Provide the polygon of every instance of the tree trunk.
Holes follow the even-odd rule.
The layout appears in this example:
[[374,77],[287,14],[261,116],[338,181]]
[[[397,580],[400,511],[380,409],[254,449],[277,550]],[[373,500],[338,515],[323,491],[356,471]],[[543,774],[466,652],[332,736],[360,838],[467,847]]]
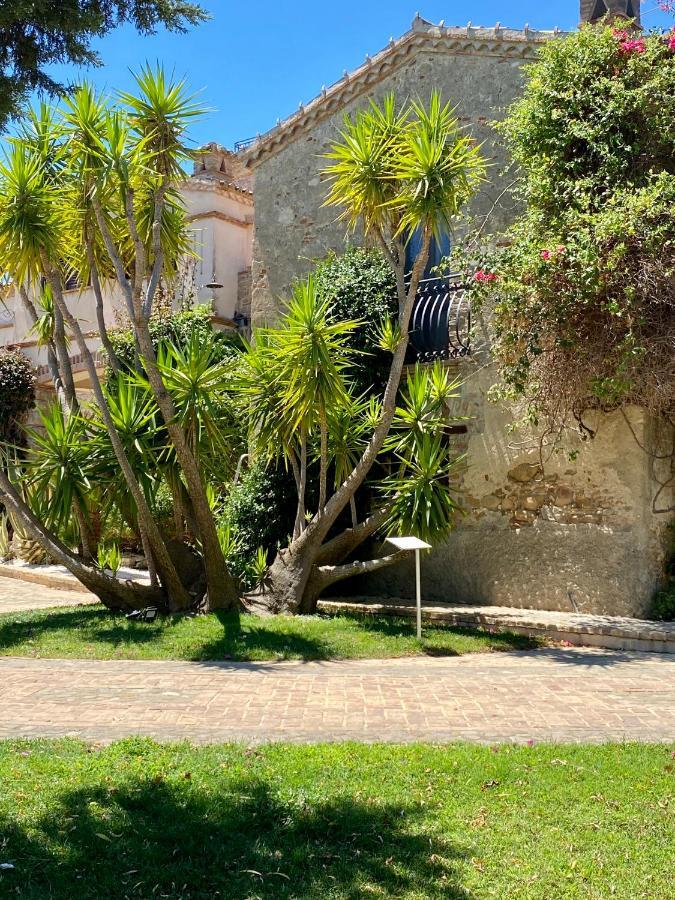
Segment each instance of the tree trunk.
[[227,568],[218,537],[214,519],[196,460],[188,445],[184,431],[176,421],[176,412],[157,365],[156,357],[146,319],[137,319],[135,330],[145,370],[156,401],[163,418],[189,491],[199,538],[201,542],[208,587],[208,609],[230,609],[238,606],[239,597],[235,583]]
[[[46,344],[47,354],[47,364],[54,388],[60,405],[64,412],[69,412],[63,383],[59,369],[56,352],[53,340],[50,339]],[[24,284],[19,284],[19,294],[22,304],[30,322],[31,328],[35,327],[38,321],[38,317],[37,312],[33,303],[28,295],[28,292]]]
[[5,473],[0,469],[0,495],[7,508],[22,526],[46,552],[51,557],[64,566],[86,587],[99,598],[104,605],[113,610],[131,611],[154,605],[163,611],[168,611],[167,597],[164,591],[134,582],[121,582],[86,564],[74,554],[40,522],[21,498]]
[[288,614],[292,615],[313,612],[317,606],[305,609],[304,600],[307,586],[312,573],[313,563],[317,548],[310,544],[299,548],[296,544],[294,549],[286,549],[279,551],[270,569],[264,586],[246,594],[244,605],[247,610],[260,614]]
[[[322,573],[317,565],[322,553],[323,542],[340,513],[348,505],[367,476],[384,444],[395,415],[397,398],[409,337],[409,324],[418,285],[428,258],[431,236],[429,232],[424,235],[422,247],[413,267],[409,284],[405,286],[403,268],[399,260],[405,257],[400,247],[395,254],[386,247],[397,281],[401,340],[394,352],[382,403],[382,415],[363,453],[352,471],[340,487],[317,513],[300,535],[296,533],[289,547],[279,553],[269,571],[264,593],[260,591],[247,595],[247,602],[253,608],[285,613],[314,612],[319,595],[329,582],[327,567]],[[396,562],[401,557],[393,553],[387,562],[374,560],[343,567],[334,567],[331,577],[336,580]],[[361,536],[358,529],[348,529],[357,546],[367,535]],[[345,547],[349,547],[350,541],[345,539]],[[325,553],[329,560],[332,554]]]
[[105,320],[103,299],[100,281],[97,267],[92,246],[87,239],[87,254],[90,271],[92,286],[96,301],[96,308],[97,324],[103,347],[107,355],[111,367],[117,375],[120,371],[120,365],[109,337]]
[[54,299],[54,329],[53,338],[57,360],[67,406],[70,412],[76,411],[79,407],[76,395],[72,370],[68,349],[63,315],[58,303]]
[[167,591],[171,610],[176,611],[189,608],[194,603],[182,584],[129,462],[109,411],[91,352],[87,345],[78,322],[66,306],[62,295],[58,278],[45,258],[45,271],[50,282],[54,296],[55,307],[58,306],[76,339],[86,365],[95,397],[99,405],[114,452],[135,503],[139,520],[144,525],[163,584]]

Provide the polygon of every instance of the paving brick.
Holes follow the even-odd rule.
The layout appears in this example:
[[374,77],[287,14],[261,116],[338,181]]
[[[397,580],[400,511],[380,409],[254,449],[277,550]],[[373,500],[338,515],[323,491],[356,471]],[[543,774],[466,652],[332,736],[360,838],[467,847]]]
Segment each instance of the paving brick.
[[415,658],[304,663],[195,663],[152,661],[39,660],[15,658],[0,658],[0,737],[77,735],[92,740],[109,740],[132,734],[144,734],[165,740],[185,738],[198,742],[237,740],[260,742],[274,740],[311,741],[348,739],[370,741],[563,741],[654,740],[675,742],[675,658],[667,655],[575,649],[479,654],[455,658]]

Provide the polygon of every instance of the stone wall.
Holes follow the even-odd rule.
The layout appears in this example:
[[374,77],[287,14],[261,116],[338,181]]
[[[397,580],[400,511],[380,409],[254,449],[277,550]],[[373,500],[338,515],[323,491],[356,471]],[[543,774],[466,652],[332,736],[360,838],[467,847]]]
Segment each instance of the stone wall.
[[[630,429],[621,413],[596,417],[597,436],[590,442],[570,436],[561,452],[553,453],[546,446],[540,451],[538,435],[508,429],[512,421],[509,411],[488,401],[487,392],[497,376],[485,353],[478,352],[472,359],[459,364],[458,373],[464,380],[461,400],[455,402],[450,414],[467,416],[467,434],[456,439],[457,453],[466,452],[466,460],[457,482],[457,497],[464,511],[451,534],[423,560],[423,596],[429,600],[474,603],[619,615],[644,615],[663,577],[670,513],[654,513],[653,504],[660,484],[669,478],[670,461],[650,459],[639,445],[661,452],[672,437],[659,432],[640,409],[629,411]],[[413,565],[401,565],[352,584],[349,589],[382,596],[414,596]],[[672,490],[665,490],[656,505],[663,510],[673,502]]]
[[492,163],[489,181],[479,193],[471,210],[476,216],[491,213],[491,228],[496,231],[507,224],[513,214],[513,203],[506,188],[513,176],[501,174],[507,160],[489,123],[500,116],[517,95],[521,87],[523,59],[500,55],[498,50],[481,55],[468,53],[423,50],[334,115],[323,119],[317,125],[255,165],[255,227],[252,272],[252,314],[254,323],[274,320],[279,308],[279,297],[285,293],[294,277],[310,270],[314,259],[324,257],[329,250],[342,250],[346,237],[344,224],[338,221],[336,208],[322,207],[326,194],[326,186],[319,175],[326,162],[321,157],[336,139],[344,115],[368,103],[369,98],[380,99],[392,90],[398,98],[428,98],[433,89],[439,90],[443,98],[457,105],[458,114],[473,136],[482,143],[484,156]]

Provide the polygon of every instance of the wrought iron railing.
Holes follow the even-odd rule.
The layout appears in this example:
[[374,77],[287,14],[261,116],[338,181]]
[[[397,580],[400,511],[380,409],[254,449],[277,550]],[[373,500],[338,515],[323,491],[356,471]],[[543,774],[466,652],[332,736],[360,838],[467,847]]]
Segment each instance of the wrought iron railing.
[[460,358],[471,354],[471,314],[470,303],[459,275],[452,274],[448,276],[425,279],[420,282],[411,317],[409,329],[409,343],[406,361],[410,363]]

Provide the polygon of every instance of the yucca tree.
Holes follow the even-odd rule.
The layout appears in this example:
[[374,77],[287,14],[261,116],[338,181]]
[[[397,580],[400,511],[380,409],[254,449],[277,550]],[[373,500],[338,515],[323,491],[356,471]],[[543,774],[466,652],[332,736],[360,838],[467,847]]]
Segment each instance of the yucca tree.
[[92,561],[96,555],[96,541],[92,524],[92,505],[98,502],[93,479],[93,456],[85,422],[79,415],[70,415],[57,403],[38,410],[42,427],[28,430],[29,448],[23,466],[23,478],[28,489],[45,501],[45,523],[60,534],[66,531],[74,518],[77,524],[85,559]]
[[[48,284],[55,309],[83,358],[107,438],[132,502],[152,565],[156,566],[164,598],[153,598],[170,609],[184,608],[195,602],[183,586],[151,510],[149,499],[131,463],[93,359],[76,315],[64,301],[63,278],[75,269],[83,278],[91,277],[100,307],[100,279],[121,291],[134,334],[139,374],[145,377],[167,437],[166,444],[175,459],[175,477],[166,479],[177,494],[189,497],[195,534],[201,548],[208,585],[208,603],[212,608],[236,605],[238,592],[226,568],[194,443],[166,384],[151,338],[149,326],[159,285],[169,286],[178,262],[189,248],[187,224],[176,184],[191,153],[187,145],[187,127],[201,109],[187,93],[183,82],[166,76],[162,69],[144,68],[137,78],[137,93],[122,95],[115,105],[101,99],[87,86],[74,93],[62,114],[38,117],[38,126],[18,138],[0,177],[0,250],[4,266],[18,286]],[[83,567],[25,510],[26,520],[57,558],[84,580]],[[107,601],[130,606],[140,597],[117,583],[96,592]],[[0,485],[10,504],[21,513],[21,499],[5,476]],[[70,414],[78,412],[74,390],[65,389]],[[67,354],[57,372],[67,388]],[[101,584],[98,573],[85,573],[89,584]],[[173,383],[179,402],[181,385]]]
[[[337,535],[330,533],[343,510],[349,505],[354,519],[354,497],[380,455],[397,416],[397,398],[406,354],[409,324],[418,285],[427,264],[432,237],[451,227],[485,174],[479,146],[460,127],[452,108],[433,92],[428,103],[415,102],[398,105],[394,96],[345,118],[338,142],[329,150],[324,176],[330,186],[325,204],[338,208],[349,232],[359,228],[380,245],[396,277],[399,311],[397,321],[381,324],[381,340],[393,357],[382,401],[369,406],[367,427],[357,426],[362,443],[348,472],[343,451],[340,463],[342,480],[329,497],[323,480],[319,487],[319,507],[272,564],[264,594],[249,596],[250,605],[283,612],[313,611],[319,592],[331,582],[393,562],[398,555],[357,563],[343,563],[365,539],[389,522],[396,508],[407,525],[428,502],[433,507],[426,527],[420,518],[420,528],[431,534],[434,518],[447,528],[451,510],[448,500],[438,500],[437,491],[442,479],[431,475],[434,465],[441,471],[448,458],[439,439],[425,435],[411,448],[391,449],[397,456],[400,489],[402,474],[416,487],[398,491],[362,521]],[[296,361],[291,353],[283,360],[277,360],[279,376],[264,375],[272,390],[256,412],[258,432],[263,443],[287,447],[294,441],[287,428],[301,435],[314,427],[310,416],[303,416],[302,393],[292,394],[282,388],[290,380],[287,367],[297,362],[296,383],[307,381],[307,367],[301,354]],[[324,429],[319,456],[325,462],[330,441],[331,414],[336,427],[343,416],[348,387],[343,384],[324,399]],[[315,298],[302,309],[298,341],[310,341],[313,314],[323,315],[323,328],[338,328]],[[294,293],[290,315],[281,324],[279,344],[293,346],[291,321],[298,309],[298,294],[312,297],[312,280]],[[255,350],[258,368],[266,353],[274,365],[277,339],[268,332],[261,336],[262,351]],[[406,246],[413,234],[421,235],[421,248],[410,271],[406,271]],[[433,392],[430,374],[423,377],[426,391]],[[335,363],[339,372],[344,362],[336,352]],[[391,480],[387,483],[390,496],[396,482]],[[273,429],[274,421],[284,425],[279,432]]]

